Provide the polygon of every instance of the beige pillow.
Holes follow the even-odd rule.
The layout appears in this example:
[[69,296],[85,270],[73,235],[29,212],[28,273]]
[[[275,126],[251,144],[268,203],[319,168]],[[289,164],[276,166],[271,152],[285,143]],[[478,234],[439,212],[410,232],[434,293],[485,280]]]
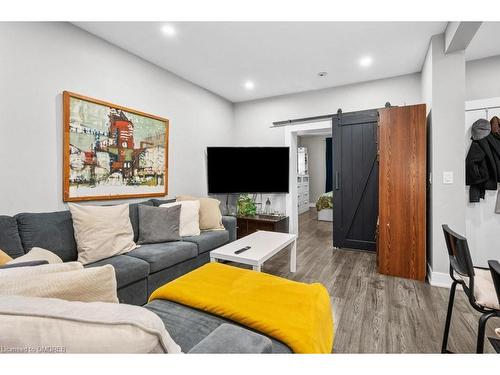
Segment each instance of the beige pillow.
[[179,202],[184,201],[189,201],[198,200],[200,203],[199,221],[199,225],[201,230],[221,230],[225,229],[222,223],[222,215],[219,207],[220,201],[216,199],[206,197],[202,198],[198,198],[190,196],[184,195],[180,195],[182,196],[177,196],[176,200]]
[[36,353],[40,350],[51,350],[55,352],[77,353],[180,353],[181,349],[171,338],[162,321],[156,314],[142,307],[123,304],[71,302],[57,299],[11,296],[9,297],[0,297],[0,329],[3,348],[28,348]]
[[28,253],[8,262],[8,264],[13,264],[25,262],[45,260],[50,264],[61,263],[64,261],[52,252],[38,247],[33,247]]
[[11,257],[6,253],[2,250],[0,248],[0,266],[6,264],[10,261],[12,261],[13,258]]
[[0,281],[2,277],[22,277],[28,279],[36,275],[71,271],[80,270],[84,269],[82,263],[76,262],[59,263],[53,264],[47,264],[35,266],[18,267],[12,268],[0,269]]
[[195,236],[200,235],[199,215],[200,207],[200,203],[197,199],[192,201],[186,201],[163,204],[158,207],[172,207],[177,205],[181,205],[180,217],[179,230],[179,234],[181,237],[190,236]]
[[[58,298],[70,301],[95,302],[93,301],[118,303],[116,278],[113,266],[107,265],[100,267],[96,267],[58,272],[46,272],[36,273],[38,267],[53,266],[55,265],[40,265],[42,266],[22,267],[26,272],[17,273],[2,272],[11,270],[8,269],[0,271],[0,295],[18,295],[30,297],[37,297]],[[31,269],[32,275],[28,274]]]
[[72,217],[78,254],[78,261],[84,264],[88,264],[117,255],[126,253],[137,247],[133,240],[134,235],[129,216],[129,205],[125,204],[113,206],[84,206],[69,203],[69,207]]

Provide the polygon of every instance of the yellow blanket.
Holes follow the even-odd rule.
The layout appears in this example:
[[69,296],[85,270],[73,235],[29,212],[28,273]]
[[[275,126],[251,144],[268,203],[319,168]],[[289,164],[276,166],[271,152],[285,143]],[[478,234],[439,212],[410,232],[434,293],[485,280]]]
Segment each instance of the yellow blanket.
[[333,346],[333,320],[329,296],[324,286],[318,283],[310,284],[299,283],[275,276],[234,267],[218,263],[209,263],[155,290],[150,297],[149,301],[156,299],[165,299],[224,317],[281,341],[286,344],[296,353],[331,353]]

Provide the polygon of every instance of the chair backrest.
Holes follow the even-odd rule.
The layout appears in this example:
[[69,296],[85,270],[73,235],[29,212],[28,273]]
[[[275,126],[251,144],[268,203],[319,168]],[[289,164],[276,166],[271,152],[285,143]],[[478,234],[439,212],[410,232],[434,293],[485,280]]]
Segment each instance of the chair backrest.
[[451,269],[463,276],[473,279],[474,275],[474,269],[468,246],[467,239],[453,231],[446,225],[442,225],[449,256]]
[[500,264],[499,262],[494,260],[489,260],[488,263],[492,277],[495,288],[496,291],[499,304],[500,304]]

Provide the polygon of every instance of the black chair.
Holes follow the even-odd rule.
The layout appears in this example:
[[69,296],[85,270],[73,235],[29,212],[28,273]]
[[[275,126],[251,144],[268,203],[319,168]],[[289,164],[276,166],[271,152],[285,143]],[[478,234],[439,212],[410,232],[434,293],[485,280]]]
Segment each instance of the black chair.
[[[497,295],[499,303],[500,305],[500,264],[498,261],[490,260],[488,263]],[[490,341],[496,352],[500,354],[500,338],[490,337]],[[496,331],[498,336],[500,336],[500,328],[497,328]]]
[[451,230],[447,225],[442,225],[450,261],[450,276],[453,281],[451,287],[441,353],[449,353],[447,346],[455,293],[457,285],[461,285],[468,298],[469,302],[474,309],[482,314],[479,320],[478,327],[476,353],[483,353],[484,349],[485,328],[488,320],[492,317],[500,317],[500,304],[492,277],[489,269],[473,266],[466,238],[463,237]]

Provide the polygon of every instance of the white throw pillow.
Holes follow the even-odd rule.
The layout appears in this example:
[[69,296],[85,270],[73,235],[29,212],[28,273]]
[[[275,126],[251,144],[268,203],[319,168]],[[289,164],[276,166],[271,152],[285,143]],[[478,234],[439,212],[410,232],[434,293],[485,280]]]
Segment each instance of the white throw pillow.
[[200,205],[200,201],[194,200],[196,201],[185,201],[169,203],[160,205],[160,207],[172,207],[177,205],[181,205],[179,233],[181,237],[190,236],[195,236],[200,235],[199,217]]
[[18,267],[14,268],[0,269],[0,277],[21,277],[27,279],[37,275],[61,272],[65,272],[79,270],[83,270],[83,266],[81,263],[74,261],[76,262],[71,262],[51,264],[47,264],[35,266]]
[[129,252],[137,247],[133,240],[134,236],[133,230],[129,215],[129,205],[125,204],[113,206],[84,206],[69,203],[69,207],[72,217],[78,254],[78,261],[84,264],[88,264],[117,255]]
[[33,247],[28,253],[12,260],[6,264],[15,264],[24,262],[37,261],[41,261],[46,260],[49,264],[62,263],[62,259],[52,252],[48,250],[37,247]]
[[[0,272],[0,295],[15,295],[31,297],[37,297],[58,298],[70,301],[95,302],[103,302],[118,303],[116,278],[115,274],[114,267],[110,265],[65,271],[46,272],[52,270],[46,266],[55,266],[53,265],[41,265],[39,266],[25,267],[12,269],[12,270],[26,269],[25,272],[3,272],[11,269],[7,269]],[[70,263],[64,263],[57,266],[72,264]],[[72,262],[80,265],[78,262]]]
[[34,353],[45,352],[90,353],[180,353],[181,349],[171,338],[162,321],[156,314],[144,308],[130,305],[96,302],[87,303],[79,302],[72,302],[49,298],[39,298],[15,296],[5,297],[0,297],[0,322],[1,342],[3,350],[29,350]]

